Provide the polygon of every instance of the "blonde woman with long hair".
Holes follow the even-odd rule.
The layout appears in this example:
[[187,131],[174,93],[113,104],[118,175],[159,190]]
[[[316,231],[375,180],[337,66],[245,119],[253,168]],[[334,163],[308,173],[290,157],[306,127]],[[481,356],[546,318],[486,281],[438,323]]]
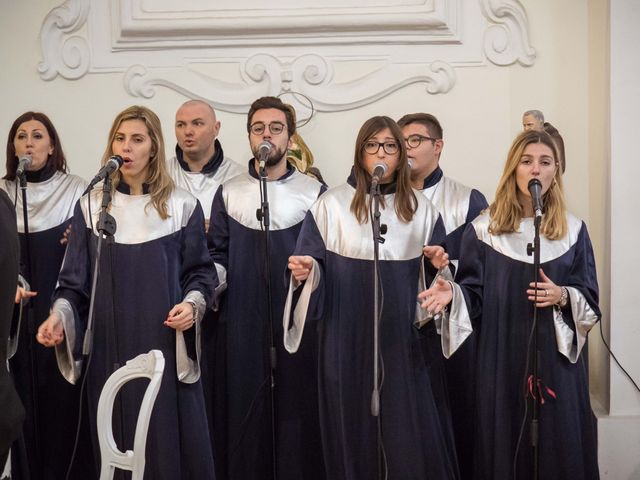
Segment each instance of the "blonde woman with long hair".
[[[155,402],[147,439],[145,478],[161,479],[214,478],[213,462],[206,421],[197,357],[200,332],[199,321],[212,296],[217,278],[206,247],[202,208],[195,197],[183,190],[175,188],[166,171],[161,126],[158,117],[146,107],[132,106],[120,113],[114,120],[102,161],[103,166],[113,154],[123,158],[122,168],[113,175],[112,201],[109,210],[118,225],[114,236],[103,243],[94,314],[94,336],[92,352],[86,365],[88,410],[95,444],[97,404],[102,387],[110,374],[129,359],[153,349],[160,349],[166,359],[160,392]],[[72,384],[77,380],[80,367],[78,346],[82,345],[98,234],[96,227],[101,206],[102,188],[96,188],[80,200],[75,211],[67,253],[59,277],[51,315],[39,328],[37,340],[45,346],[55,346],[61,372]],[[137,415],[146,384],[126,384],[120,394],[120,408],[115,408],[114,434],[122,449],[132,448]]]
[[[539,478],[599,479],[596,440],[596,427],[589,400],[588,377],[584,348],[588,332],[600,318],[597,281],[593,251],[585,223],[566,211],[562,186],[562,175],[556,144],[546,132],[527,131],[520,134],[512,144],[493,204],[466,229],[463,238],[457,283],[440,282],[420,295],[423,308],[438,313],[449,304],[449,322],[473,319],[479,329],[476,368],[476,425],[469,425],[469,435],[475,435],[473,479],[532,479],[533,463],[530,443],[531,405],[532,398],[539,403]],[[534,239],[534,210],[528,186],[532,178],[540,181],[543,206],[540,230],[540,267],[537,284],[533,283],[534,277],[533,257],[527,255],[527,245]],[[534,386],[531,376],[531,338],[534,302],[538,308],[538,383]]]

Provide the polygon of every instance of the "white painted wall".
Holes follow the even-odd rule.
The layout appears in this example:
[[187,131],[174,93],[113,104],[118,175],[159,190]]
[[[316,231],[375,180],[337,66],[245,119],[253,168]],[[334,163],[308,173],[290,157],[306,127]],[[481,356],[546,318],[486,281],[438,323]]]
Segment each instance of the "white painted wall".
[[[637,274],[640,261],[638,242],[640,227],[637,216],[639,202],[637,198],[640,169],[638,154],[637,128],[634,122],[640,108],[640,58],[636,48],[640,41],[640,3],[632,0],[611,0],[608,14],[610,27],[609,46],[610,70],[608,84],[610,107],[610,141],[607,158],[609,186],[605,199],[610,208],[608,223],[608,242],[611,250],[603,254],[609,261],[610,279],[610,313],[611,317],[609,334],[611,348],[624,367],[637,382],[640,377],[640,353],[638,347],[640,336],[639,316],[635,301],[638,297]],[[600,443],[599,457],[602,477],[613,479],[640,479],[640,395],[614,362],[610,361],[607,369],[609,376],[608,413],[597,411]]]
[[[384,114],[397,118],[406,113],[421,110],[434,113],[444,125],[446,143],[442,164],[446,173],[482,190],[488,198],[492,197],[510,142],[519,130],[522,110],[539,107],[564,135],[569,160],[567,188],[570,205],[576,214],[588,219],[588,189],[584,188],[588,177],[586,134],[587,129],[586,108],[586,8],[581,0],[562,2],[547,0],[527,5],[531,30],[531,41],[538,55],[535,65],[529,68],[520,66],[500,67],[495,66],[460,68],[456,70],[457,83],[447,95],[429,95],[424,85],[413,84],[361,109],[335,113],[320,113],[300,131],[316,156],[318,165],[332,186],[342,182],[348,173],[353,157],[353,144],[360,125],[372,115]],[[172,126],[175,109],[186,98],[171,90],[158,87],[154,98],[131,97],[124,91],[122,73],[91,73],[73,82],[59,77],[48,83],[40,79],[37,67],[42,58],[38,37],[42,21],[50,10],[60,4],[59,0],[41,0],[37,2],[16,2],[12,0],[0,0],[0,29],[2,77],[0,134],[5,138],[13,118],[28,109],[40,109],[51,117],[59,131],[73,171],[84,176],[91,176],[105,147],[107,131],[115,114],[133,103],[148,105],[163,119],[167,151],[171,154],[175,141]],[[220,138],[227,154],[243,164],[251,156],[247,147],[244,115],[218,112],[222,123]],[[357,74],[358,65],[346,65],[336,74],[347,79]],[[571,24],[565,24],[558,17],[564,17]],[[144,65],[144,55],[138,61]]]
[[[528,15],[531,43],[537,55],[534,65],[499,67],[488,62],[484,67],[456,68],[456,85],[445,95],[427,95],[424,85],[412,84],[368,106],[337,113],[320,113],[300,131],[316,156],[316,163],[332,186],[344,181],[353,159],[353,144],[360,125],[372,115],[385,114],[395,118],[413,111],[428,111],[438,116],[444,126],[446,143],[441,165],[447,174],[483,191],[491,201],[510,142],[521,127],[521,112],[538,107],[563,134],[567,155],[566,190],[570,209],[589,224],[599,269],[605,332],[612,335],[612,345],[622,362],[640,378],[639,331],[634,316],[635,271],[639,264],[635,239],[639,237],[639,224],[628,208],[639,176],[634,132],[640,96],[637,88],[640,68],[635,46],[640,43],[638,5],[634,0],[522,0]],[[187,98],[174,91],[157,86],[153,99],[132,97],[125,91],[122,73],[91,73],[73,82],[59,77],[47,82],[41,79],[36,66],[42,60],[39,31],[48,12],[62,3],[58,0],[19,1],[0,0],[0,139],[5,139],[13,119],[28,109],[45,111],[51,118],[59,131],[72,171],[86,178],[96,172],[113,116],[133,103],[148,105],[162,118],[168,155],[172,154],[175,141],[172,126],[175,108]],[[625,415],[632,419],[640,418],[640,400],[613,366],[609,367],[596,332],[590,340],[592,390],[607,413],[610,404],[612,416]],[[627,437],[614,423],[601,423],[601,463],[606,462],[606,478],[639,478],[638,450],[621,447]],[[249,159],[244,115],[218,112],[222,125],[220,139],[227,154],[242,164]],[[345,63],[336,74],[344,78],[352,78],[360,73],[362,65]],[[627,461],[622,475],[617,477],[615,467]],[[233,67],[229,67],[229,76],[237,75]],[[145,54],[136,61],[144,65]]]

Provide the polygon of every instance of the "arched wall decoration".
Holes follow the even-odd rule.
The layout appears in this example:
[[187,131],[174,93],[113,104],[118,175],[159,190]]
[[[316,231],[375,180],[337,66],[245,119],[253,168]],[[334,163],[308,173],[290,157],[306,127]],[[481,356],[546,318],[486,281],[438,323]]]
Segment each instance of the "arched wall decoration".
[[[330,112],[354,109],[373,102],[409,84],[424,84],[426,94],[447,94],[455,85],[457,67],[518,64],[529,67],[535,60],[535,51],[529,43],[526,11],[518,0],[352,0],[330,1],[320,7],[310,0],[280,0],[279,5],[267,8],[255,0],[219,0],[214,11],[205,0],[68,0],[47,15],[41,29],[42,61],[39,66],[41,78],[48,81],[59,75],[66,79],[77,79],[89,73],[122,72],[124,88],[130,95],[147,98],[153,97],[157,88],[168,88],[190,97],[207,100],[221,111],[244,113],[256,97],[296,91],[311,99],[317,110]],[[223,65],[235,65],[238,75],[219,75],[202,72]],[[358,65],[358,78],[350,78],[343,68]]]

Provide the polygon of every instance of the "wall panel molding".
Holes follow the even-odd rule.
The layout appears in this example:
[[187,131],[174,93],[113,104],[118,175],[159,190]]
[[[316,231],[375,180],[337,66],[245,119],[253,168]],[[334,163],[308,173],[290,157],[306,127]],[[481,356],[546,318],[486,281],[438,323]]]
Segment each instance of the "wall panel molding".
[[[177,2],[166,0],[69,0],[51,11],[43,21],[41,32],[42,61],[39,66],[40,77],[48,82],[59,76],[69,81],[100,72],[117,72],[122,74],[124,89],[134,97],[152,98],[158,88],[168,88],[189,97],[207,100],[220,110],[237,113],[246,112],[251,102],[259,96],[298,92],[309,98],[318,111],[344,111],[367,105],[410,84],[423,83],[425,95],[449,93],[456,83],[456,69],[462,67],[506,66],[517,63],[523,66],[533,66],[536,55],[528,40],[529,28],[525,8],[516,0],[356,0],[328,1],[320,7],[310,0],[281,0],[268,8],[255,0],[219,0],[215,10],[205,0],[184,0]],[[295,107],[304,110],[306,106],[291,97]]]

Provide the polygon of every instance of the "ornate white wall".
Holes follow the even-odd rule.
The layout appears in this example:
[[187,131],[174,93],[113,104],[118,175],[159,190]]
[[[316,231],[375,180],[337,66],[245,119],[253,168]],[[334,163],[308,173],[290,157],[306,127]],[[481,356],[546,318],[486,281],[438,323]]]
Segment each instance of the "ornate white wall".
[[[297,91],[311,99],[317,112],[300,131],[316,156],[316,162],[331,185],[344,181],[352,162],[354,140],[361,123],[372,115],[384,114],[397,118],[408,112],[429,111],[443,122],[446,143],[441,163],[446,173],[483,191],[491,199],[511,140],[519,130],[522,111],[539,107],[564,136],[568,160],[566,187],[570,209],[589,223],[599,267],[606,335],[610,329],[615,348],[626,366],[640,365],[630,299],[624,285],[632,285],[634,250],[623,242],[622,259],[609,248],[640,232],[611,212],[626,198],[616,182],[629,187],[633,149],[608,134],[610,91],[612,127],[633,126],[638,107],[629,98],[640,98],[628,82],[616,83],[625,67],[638,74],[638,64],[628,63],[638,39],[615,36],[625,25],[638,17],[634,0],[519,0],[280,0],[267,6],[256,0],[217,0],[213,11],[208,0],[41,0],[37,2],[0,0],[0,107],[0,138],[5,139],[13,118],[31,108],[47,112],[57,126],[73,172],[88,177],[95,173],[113,116],[127,106],[138,102],[155,110],[163,121],[168,155],[176,144],[172,126],[175,109],[188,97],[206,98],[216,106],[222,125],[220,138],[226,153],[242,164],[249,159],[244,114],[252,101],[260,95]],[[639,419],[640,402],[603,355],[598,335],[591,335],[592,393],[611,415],[602,415],[601,461],[606,464],[605,478],[628,478],[640,462],[621,450],[607,447],[623,437],[620,425],[608,420],[624,414]],[[305,98],[287,94],[286,100],[297,105],[301,119],[311,114]]]

